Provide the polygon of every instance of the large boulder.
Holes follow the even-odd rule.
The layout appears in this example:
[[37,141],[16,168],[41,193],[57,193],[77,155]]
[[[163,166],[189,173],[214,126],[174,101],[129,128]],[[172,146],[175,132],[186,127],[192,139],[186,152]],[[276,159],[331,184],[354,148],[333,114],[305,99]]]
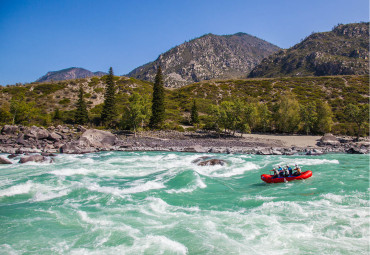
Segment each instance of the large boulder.
[[198,166],[207,166],[222,165],[222,166],[226,164],[226,161],[218,159],[209,159],[211,160],[206,160],[198,163]]
[[5,158],[1,157],[0,158],[0,164],[11,164],[13,163],[9,160]]
[[346,150],[346,153],[351,154],[366,154],[366,151],[367,150],[354,147],[349,148],[351,149]]
[[13,135],[17,133],[19,131],[18,126],[10,125],[4,125],[1,131],[1,134],[6,135]]
[[24,134],[26,139],[33,138],[36,140],[43,139],[47,139],[49,137],[50,133],[45,128],[35,127],[37,126],[33,126],[27,130]]
[[100,148],[109,148],[113,146],[117,141],[117,137],[108,131],[104,131],[95,129],[90,129],[88,130],[87,130],[81,135],[80,140],[81,143],[85,143],[91,147]]
[[210,157],[208,156],[203,156],[201,157],[200,157],[192,161],[191,163],[198,163],[202,161],[208,160]]
[[81,154],[95,152],[98,150],[96,148],[92,147],[80,146],[82,145],[78,142],[80,141],[72,141],[74,142],[67,143],[63,145],[59,148],[59,152],[61,153],[70,154]]
[[57,132],[50,132],[48,138],[49,140],[54,141],[58,141],[62,139],[62,136],[61,135],[56,133]]
[[320,139],[318,144],[323,146],[326,145],[333,145],[331,146],[339,145],[340,143],[340,142],[337,137],[336,137],[333,135],[329,133],[326,134],[322,137]]
[[27,145],[27,144],[24,139],[24,134],[20,133],[17,138],[16,141],[16,143],[24,146]]
[[21,158],[19,162],[19,163],[34,162],[43,162],[47,160],[47,158],[41,155],[33,155],[29,156],[21,157]]

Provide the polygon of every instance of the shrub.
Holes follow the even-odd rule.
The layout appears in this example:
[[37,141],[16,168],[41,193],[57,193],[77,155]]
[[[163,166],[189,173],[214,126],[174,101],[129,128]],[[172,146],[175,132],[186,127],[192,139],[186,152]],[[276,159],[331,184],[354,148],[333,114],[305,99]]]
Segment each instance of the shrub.
[[58,103],[62,105],[66,105],[70,103],[71,102],[69,98],[65,98],[61,100],[58,102]]

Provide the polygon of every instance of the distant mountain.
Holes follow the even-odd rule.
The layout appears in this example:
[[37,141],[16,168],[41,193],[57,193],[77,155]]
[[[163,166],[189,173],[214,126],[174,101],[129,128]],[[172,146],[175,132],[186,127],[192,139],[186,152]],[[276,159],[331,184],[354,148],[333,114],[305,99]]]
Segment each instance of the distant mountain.
[[127,76],[148,81],[153,81],[156,73],[157,66],[160,65],[164,75],[166,87],[179,87],[204,80],[215,79],[226,79],[246,77],[249,72],[264,58],[281,49],[280,48],[259,38],[243,33],[237,33],[232,35],[225,35],[221,36],[212,34],[207,34],[175,47],[162,54],[154,61],[139,67],[130,72]]
[[57,71],[53,71],[49,72],[45,75],[35,81],[38,82],[43,82],[56,81],[73,79],[82,78],[86,78],[94,76],[102,76],[106,74],[106,73],[98,71],[99,72],[92,72],[82,68],[72,67],[70,68],[69,68]]
[[268,57],[255,67],[249,75],[249,77],[269,77],[292,76],[312,76],[335,75],[340,75],[369,74],[369,23],[352,23],[354,24],[338,25],[331,32],[315,33],[307,37],[305,40],[286,50],[282,50]]

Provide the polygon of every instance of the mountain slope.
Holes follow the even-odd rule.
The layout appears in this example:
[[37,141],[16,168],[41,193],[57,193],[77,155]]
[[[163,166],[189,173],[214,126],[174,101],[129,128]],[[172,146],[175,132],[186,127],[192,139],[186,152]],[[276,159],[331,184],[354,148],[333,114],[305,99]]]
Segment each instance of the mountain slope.
[[356,74],[360,75],[369,73],[368,54],[369,56],[369,23],[352,23],[354,24],[338,25],[331,32],[315,33],[309,36],[303,41],[288,49],[280,51],[263,60],[260,64],[255,67],[249,75],[249,77],[268,77],[291,76],[303,76],[344,75],[351,75]]
[[98,71],[99,72],[92,72],[82,68],[73,67],[69,68],[57,71],[53,71],[49,72],[45,75],[35,81],[38,82],[45,82],[56,81],[74,79],[91,77],[96,76],[102,76],[106,74],[106,73]]
[[208,34],[177,46],[162,54],[154,61],[137,68],[130,72],[127,76],[149,81],[154,81],[157,66],[160,65],[164,73],[166,87],[179,87],[204,80],[246,77],[250,70],[260,62],[264,58],[280,49],[280,48],[256,37],[243,33],[235,33],[237,34],[220,36],[212,34]]

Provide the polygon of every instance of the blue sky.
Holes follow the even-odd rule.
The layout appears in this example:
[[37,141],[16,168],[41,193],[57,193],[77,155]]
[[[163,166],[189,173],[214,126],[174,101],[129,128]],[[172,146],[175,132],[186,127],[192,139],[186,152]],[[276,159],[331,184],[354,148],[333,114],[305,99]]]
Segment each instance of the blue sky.
[[283,48],[289,48],[311,33],[329,31],[338,23],[351,23],[369,20],[369,0],[312,0],[308,1],[294,0],[181,0],[55,0],[0,0],[0,85],[30,82],[34,81],[49,71],[53,71],[75,66],[85,68],[92,71],[107,71],[111,65],[116,75],[122,75],[141,65],[154,60],[162,53],[179,44],[207,33],[222,35],[243,32],[256,36]]

